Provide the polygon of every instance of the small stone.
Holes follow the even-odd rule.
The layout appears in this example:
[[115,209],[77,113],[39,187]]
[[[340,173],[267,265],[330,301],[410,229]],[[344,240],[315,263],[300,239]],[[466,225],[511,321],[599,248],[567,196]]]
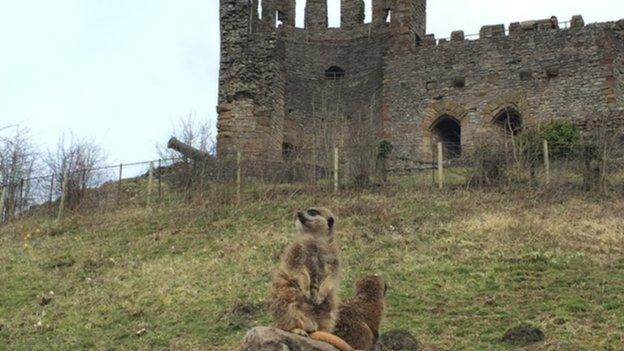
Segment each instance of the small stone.
[[516,346],[524,346],[538,342],[543,341],[545,337],[544,333],[538,328],[529,325],[523,324],[510,329],[506,332],[502,338],[502,341],[508,344]]
[[143,328],[139,330],[135,333],[137,336],[141,336],[145,334],[146,334],[147,330],[144,328]]
[[39,302],[40,305],[43,306],[47,305],[53,300],[54,296],[54,292],[52,291],[48,292],[50,293],[44,294],[43,294]]
[[409,331],[397,329],[398,330],[392,330],[388,332],[381,335],[377,344],[376,351],[395,351],[399,350],[404,351],[416,351],[420,349],[420,344],[418,341]]

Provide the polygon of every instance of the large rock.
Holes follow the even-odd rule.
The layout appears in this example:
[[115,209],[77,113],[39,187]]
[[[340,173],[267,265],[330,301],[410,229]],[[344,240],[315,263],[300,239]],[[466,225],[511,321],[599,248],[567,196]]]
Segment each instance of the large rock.
[[337,349],[326,343],[317,341],[278,329],[266,327],[255,327],[246,334],[241,347],[240,351],[337,351]]

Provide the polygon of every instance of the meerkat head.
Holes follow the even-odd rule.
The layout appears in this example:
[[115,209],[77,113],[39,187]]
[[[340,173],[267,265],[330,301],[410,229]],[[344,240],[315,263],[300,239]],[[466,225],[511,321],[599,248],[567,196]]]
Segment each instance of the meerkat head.
[[298,211],[296,215],[296,226],[300,234],[307,234],[315,236],[332,236],[335,222],[334,216],[329,209],[321,207],[313,207],[303,211]]
[[388,287],[387,285],[381,277],[375,275],[373,276],[368,276],[361,279],[356,283],[356,289],[357,295],[364,297],[370,300],[380,300],[384,298],[386,294]]

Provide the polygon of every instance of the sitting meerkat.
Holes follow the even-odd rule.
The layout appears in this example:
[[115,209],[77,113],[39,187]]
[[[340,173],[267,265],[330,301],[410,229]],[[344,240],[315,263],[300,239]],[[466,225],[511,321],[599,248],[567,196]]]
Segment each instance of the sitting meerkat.
[[378,340],[380,324],[382,319],[384,308],[384,300],[387,289],[387,286],[381,277],[375,276],[369,276],[359,280],[356,284],[356,293],[354,297],[340,304],[338,320],[333,333],[344,340],[352,347],[358,350],[373,350]]
[[274,320],[275,326],[281,329],[305,336],[318,331],[331,333],[337,320],[339,301],[337,295],[337,290],[340,278],[340,265],[337,245],[334,240],[334,230],[335,219],[332,213],[326,208],[314,207],[297,213],[296,218],[297,233],[294,242],[288,246],[282,254],[280,264],[274,272],[272,279],[272,296],[271,310]]

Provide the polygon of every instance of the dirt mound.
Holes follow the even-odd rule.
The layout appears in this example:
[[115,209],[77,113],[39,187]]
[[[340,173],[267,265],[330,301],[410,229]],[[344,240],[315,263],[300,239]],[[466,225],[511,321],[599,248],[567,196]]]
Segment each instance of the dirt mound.
[[544,333],[538,328],[529,325],[523,324],[510,329],[503,335],[502,341],[503,341],[511,345],[519,346],[523,346],[542,341],[545,337]]

